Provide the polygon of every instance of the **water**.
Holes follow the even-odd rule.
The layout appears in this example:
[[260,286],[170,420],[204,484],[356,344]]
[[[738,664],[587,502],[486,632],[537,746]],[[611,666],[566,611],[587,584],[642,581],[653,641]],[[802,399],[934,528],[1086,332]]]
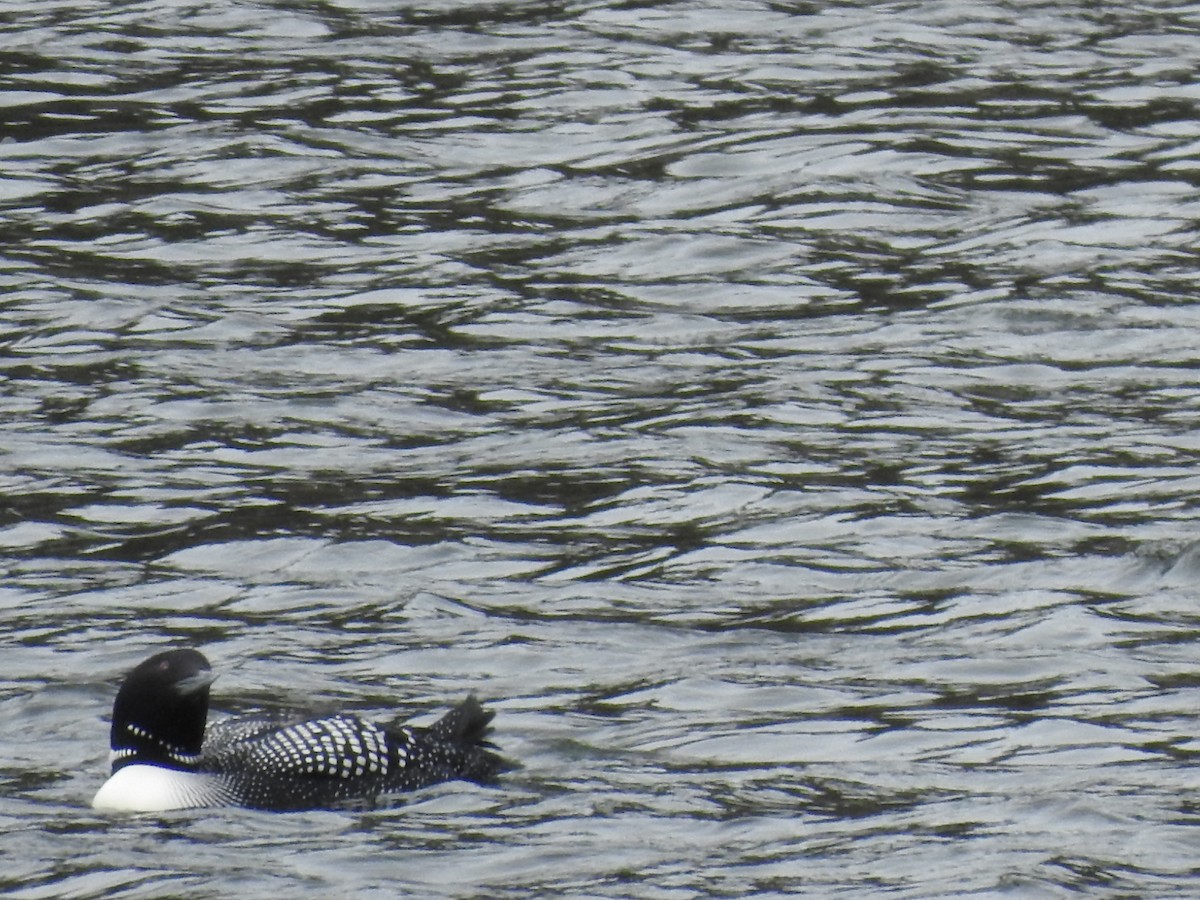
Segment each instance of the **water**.
[[[10,897],[779,896],[1197,896],[1197,535],[1200,315],[1195,308],[1200,7],[1175,3],[600,3],[16,2],[0,23],[0,371],[4,672],[0,679],[2,891]],[[86,805],[105,773],[107,714],[119,675],[153,650],[181,641],[203,647],[219,670],[218,707],[339,705],[385,719],[397,708],[428,718],[470,690],[497,707],[497,740],[523,767],[497,789],[442,785],[385,810],[273,816],[233,810],[126,819],[98,817]]]

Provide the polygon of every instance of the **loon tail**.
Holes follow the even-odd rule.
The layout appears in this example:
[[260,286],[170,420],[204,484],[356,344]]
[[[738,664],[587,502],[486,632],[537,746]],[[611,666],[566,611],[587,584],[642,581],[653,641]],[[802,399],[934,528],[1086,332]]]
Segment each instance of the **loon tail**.
[[460,748],[465,754],[462,770],[459,777],[483,785],[494,784],[501,772],[510,770],[515,767],[492,750],[497,748],[487,739],[491,732],[490,723],[495,715],[494,711],[485,710],[474,695],[470,695],[428,729],[428,735],[438,741]]

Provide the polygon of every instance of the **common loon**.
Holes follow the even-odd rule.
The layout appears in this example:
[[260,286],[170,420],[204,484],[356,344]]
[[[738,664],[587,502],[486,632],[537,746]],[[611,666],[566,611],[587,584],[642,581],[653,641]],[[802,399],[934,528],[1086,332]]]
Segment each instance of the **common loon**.
[[210,685],[216,677],[204,655],[192,648],[157,653],[134,668],[121,685],[114,703],[111,732],[111,775],[93,798],[94,809],[141,812],[232,805],[279,811],[321,808],[354,801],[370,801],[382,793],[406,791],[457,778],[489,785],[507,765],[486,740],[492,715],[472,695],[430,727],[380,727],[347,713],[300,720],[279,714],[240,716],[218,721],[206,730]]

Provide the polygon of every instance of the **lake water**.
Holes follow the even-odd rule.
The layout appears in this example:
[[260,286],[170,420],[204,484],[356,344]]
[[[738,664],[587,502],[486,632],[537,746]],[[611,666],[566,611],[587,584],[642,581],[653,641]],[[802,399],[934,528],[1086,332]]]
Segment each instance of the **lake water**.
[[[0,13],[0,549],[4,670],[0,675],[0,892],[13,898],[508,897],[1200,897],[1199,662],[1200,253],[1200,5],[1174,2],[471,2],[372,0],[11,0]],[[217,709],[345,707],[374,718],[429,717],[472,690],[497,709],[496,740],[521,767],[497,789],[445,784],[378,811],[274,815],[227,810],[120,819],[93,814],[87,803],[105,776],[109,706],[121,673],[153,651],[183,642],[203,648],[219,671]]]

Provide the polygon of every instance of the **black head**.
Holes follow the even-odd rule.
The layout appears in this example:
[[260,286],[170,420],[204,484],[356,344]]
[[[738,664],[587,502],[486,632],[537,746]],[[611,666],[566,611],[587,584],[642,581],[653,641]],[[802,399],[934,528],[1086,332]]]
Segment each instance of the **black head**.
[[205,657],[195,649],[179,649],[156,654],[135,667],[125,678],[114,702],[111,735],[112,767],[114,772],[126,764],[142,762],[182,769],[196,768],[205,730],[210,686],[215,677]]

